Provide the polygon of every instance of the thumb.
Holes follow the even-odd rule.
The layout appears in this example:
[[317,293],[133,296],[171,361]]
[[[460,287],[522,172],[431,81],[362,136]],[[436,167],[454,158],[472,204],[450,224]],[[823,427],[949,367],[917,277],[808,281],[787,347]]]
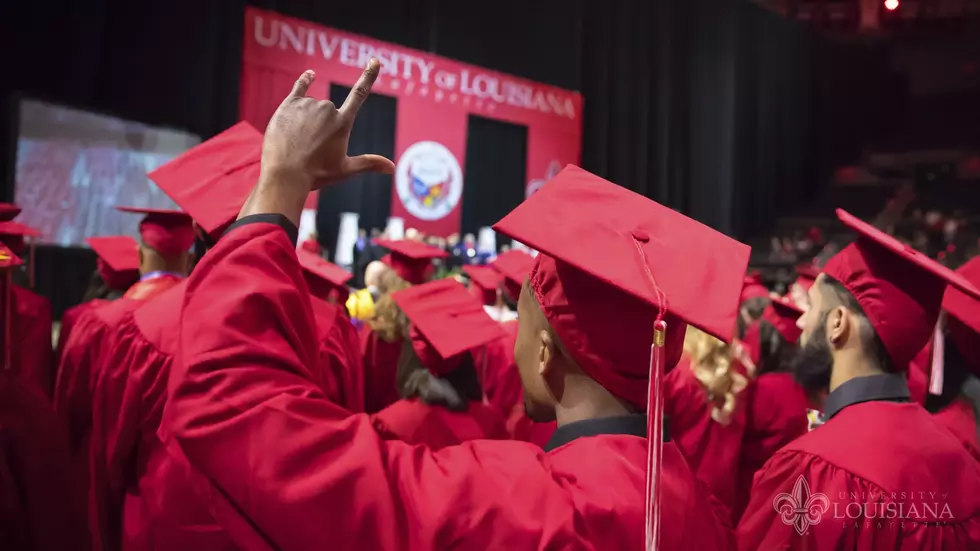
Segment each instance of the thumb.
[[305,97],[308,89],[315,79],[315,74],[313,70],[306,70],[300,76],[294,84],[290,92],[285,99],[287,100],[293,98],[300,98]]
[[380,155],[368,154],[352,157],[348,157],[345,161],[342,168],[342,172],[345,176],[349,176],[364,173],[370,173],[393,174],[395,167],[394,163],[390,160]]

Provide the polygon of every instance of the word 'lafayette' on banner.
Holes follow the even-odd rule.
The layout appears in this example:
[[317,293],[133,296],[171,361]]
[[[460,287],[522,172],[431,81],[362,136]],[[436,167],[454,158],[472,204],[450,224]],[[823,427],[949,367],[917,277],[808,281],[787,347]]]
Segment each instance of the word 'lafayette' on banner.
[[[477,115],[527,127],[527,135],[524,195],[529,196],[566,164],[578,164],[580,159],[582,98],[578,93],[442,58],[427,53],[248,7],[246,13],[240,105],[241,118],[262,129],[286,92],[302,70],[315,69],[320,95],[334,84],[352,86],[372,56],[382,61],[382,71],[372,92],[397,98],[394,144],[396,168],[393,178],[391,215],[405,220],[406,227],[416,228],[428,234],[446,236],[460,231],[469,115]],[[501,182],[502,187],[516,184]]]

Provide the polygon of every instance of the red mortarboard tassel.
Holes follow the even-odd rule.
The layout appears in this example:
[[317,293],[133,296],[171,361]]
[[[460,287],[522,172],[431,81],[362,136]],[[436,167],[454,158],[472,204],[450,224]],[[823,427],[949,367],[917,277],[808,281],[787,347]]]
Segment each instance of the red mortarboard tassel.
[[648,395],[648,424],[647,429],[648,439],[647,477],[646,500],[646,551],[655,551],[659,549],[660,537],[660,521],[663,436],[663,392],[662,383],[665,371],[666,355],[666,337],[667,325],[664,320],[659,319],[654,323],[653,343],[651,347],[650,372]]
[[660,539],[660,518],[663,445],[663,411],[664,407],[663,382],[666,366],[666,339],[667,325],[664,319],[667,310],[665,293],[660,289],[646,260],[646,256],[638,239],[633,235],[633,240],[644,272],[658,299],[657,314],[653,326],[653,337],[650,356],[647,402],[648,419],[647,426],[648,449],[646,474],[645,517],[646,551],[655,551],[659,549]]

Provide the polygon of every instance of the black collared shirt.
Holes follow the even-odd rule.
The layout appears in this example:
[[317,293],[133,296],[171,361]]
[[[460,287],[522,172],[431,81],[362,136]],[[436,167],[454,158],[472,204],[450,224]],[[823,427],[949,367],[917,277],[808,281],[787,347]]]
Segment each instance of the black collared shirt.
[[[641,437],[646,437],[647,419],[646,414],[633,414],[624,416],[590,419],[570,423],[557,428],[543,450],[548,452],[571,442],[577,438],[609,434],[610,435],[629,435]],[[664,417],[664,441],[669,441],[669,436],[667,418]]]
[[238,227],[254,223],[269,223],[278,225],[284,229],[292,243],[295,245],[298,239],[298,228],[288,218],[281,214],[275,213],[262,213],[247,216],[236,221],[230,225],[223,235],[227,234]]
[[910,402],[910,394],[904,374],[892,373],[854,378],[840,385],[828,395],[824,405],[824,418],[829,420],[846,407],[860,403],[872,401]]

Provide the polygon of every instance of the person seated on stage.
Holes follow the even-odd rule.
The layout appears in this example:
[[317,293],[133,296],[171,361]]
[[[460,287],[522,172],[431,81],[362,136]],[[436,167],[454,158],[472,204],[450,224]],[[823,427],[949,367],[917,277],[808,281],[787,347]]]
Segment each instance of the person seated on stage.
[[310,380],[309,366],[316,363],[311,309],[295,254],[296,224],[309,189],[345,179],[360,166],[391,172],[395,166],[374,156],[349,158],[345,150],[354,116],[381,68],[373,59],[346,104],[339,109],[305,97],[314,75],[305,72],[273,117],[265,134],[261,177],[235,224],[208,254],[189,282],[184,302],[180,361],[174,363],[165,418],[170,435],[190,466],[204,477],[216,518],[237,543],[298,551],[324,548],[390,550],[463,548],[468,549],[732,549],[733,542],[727,522],[664,433],[659,389],[663,372],[676,365],[688,322],[726,341],[735,328],[736,302],[749,254],[747,246],[637,194],[574,167],[567,168],[493,228],[542,252],[519,298],[520,325],[516,355],[530,411],[539,419],[558,419],[561,426],[547,452],[524,442],[476,440],[436,451],[380,438],[369,415],[351,415],[325,398]]
[[92,275],[89,288],[86,292],[81,303],[69,308],[63,313],[58,334],[57,356],[60,360],[69,337],[76,322],[86,311],[123,297],[127,290],[140,279],[138,245],[136,240],[128,236],[86,238],[86,241],[96,254],[96,270]]
[[475,439],[503,439],[508,437],[503,416],[495,407],[485,404],[478,373],[486,370],[487,354],[486,347],[503,336],[503,330],[482,310],[482,305],[469,294],[461,284],[451,278],[427,283],[394,293],[392,297],[403,312],[410,326],[409,339],[404,342],[398,365],[397,382],[402,399],[374,415],[375,426],[383,436],[437,449]]
[[392,241],[378,239],[375,243],[391,252],[382,259],[387,268],[379,277],[379,288],[384,294],[375,302],[374,315],[361,331],[361,346],[365,391],[365,408],[368,413],[376,413],[399,400],[396,376],[399,357],[401,353],[403,341],[407,338],[402,329],[406,325],[399,319],[402,315],[390,295],[394,292],[428,281],[436,271],[431,261],[447,256],[445,252],[417,241],[407,240]]
[[738,489],[733,519],[737,522],[748,502],[754,475],[775,452],[807,432],[808,426],[807,411],[816,407],[817,401],[810,399],[801,385],[794,379],[792,364],[797,352],[797,343],[802,331],[798,325],[804,311],[787,297],[773,298],[760,317],[747,331],[746,340],[755,367],[754,378],[750,382],[745,396],[747,408],[746,425],[738,471]]

